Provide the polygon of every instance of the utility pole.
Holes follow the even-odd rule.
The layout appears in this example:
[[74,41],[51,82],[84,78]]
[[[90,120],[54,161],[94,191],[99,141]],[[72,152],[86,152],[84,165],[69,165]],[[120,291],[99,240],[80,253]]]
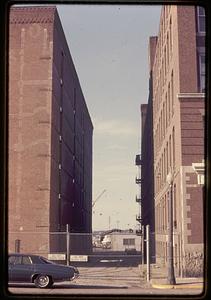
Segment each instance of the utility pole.
[[173,177],[171,171],[167,176],[167,183],[168,181],[170,191],[169,192],[169,206],[168,215],[169,219],[168,234],[168,272],[167,283],[172,285],[176,284],[175,276],[174,271],[174,267],[173,248],[173,202]]
[[150,246],[149,243],[149,225],[146,225],[146,254],[147,270],[147,282],[151,281],[150,280],[150,261],[149,246]]
[[145,257],[144,244],[144,237],[145,231],[144,233],[145,229],[144,231],[144,225],[140,226],[142,227],[142,231],[141,242],[141,248],[142,262],[142,267],[144,270],[144,261]]
[[66,224],[66,262],[67,266],[69,266],[70,252],[70,239],[69,228],[69,224]]

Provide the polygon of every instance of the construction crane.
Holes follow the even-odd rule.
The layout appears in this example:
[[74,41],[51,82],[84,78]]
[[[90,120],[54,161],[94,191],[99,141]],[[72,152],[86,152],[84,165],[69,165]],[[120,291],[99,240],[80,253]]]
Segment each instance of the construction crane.
[[106,191],[106,189],[104,189],[96,198],[92,204],[92,209],[94,207],[96,203]]

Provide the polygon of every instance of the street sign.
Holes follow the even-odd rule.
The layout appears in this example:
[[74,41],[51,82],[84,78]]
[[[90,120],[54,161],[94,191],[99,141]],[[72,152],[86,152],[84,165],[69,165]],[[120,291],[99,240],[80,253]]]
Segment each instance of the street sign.
[[77,261],[82,262],[87,262],[88,260],[88,256],[86,255],[70,255],[70,261],[79,262]]

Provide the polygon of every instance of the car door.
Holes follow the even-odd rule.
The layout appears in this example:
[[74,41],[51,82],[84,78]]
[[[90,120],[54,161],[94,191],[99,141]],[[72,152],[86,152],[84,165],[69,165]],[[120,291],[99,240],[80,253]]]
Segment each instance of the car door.
[[[9,281],[18,282],[31,282],[31,277],[33,273],[33,265],[30,256],[23,256],[19,255],[21,256],[16,256],[15,259],[10,258],[9,265]],[[11,264],[10,262],[11,260],[12,262]]]

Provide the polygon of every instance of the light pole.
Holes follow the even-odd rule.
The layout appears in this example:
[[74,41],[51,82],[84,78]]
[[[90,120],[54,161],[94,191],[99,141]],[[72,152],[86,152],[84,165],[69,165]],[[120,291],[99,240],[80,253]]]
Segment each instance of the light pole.
[[167,283],[172,285],[176,284],[175,276],[174,272],[174,268],[173,249],[173,202],[173,176],[171,172],[167,175],[167,176],[166,180],[169,185],[169,196],[168,198],[169,202],[168,217],[169,221],[168,234],[168,272]]

